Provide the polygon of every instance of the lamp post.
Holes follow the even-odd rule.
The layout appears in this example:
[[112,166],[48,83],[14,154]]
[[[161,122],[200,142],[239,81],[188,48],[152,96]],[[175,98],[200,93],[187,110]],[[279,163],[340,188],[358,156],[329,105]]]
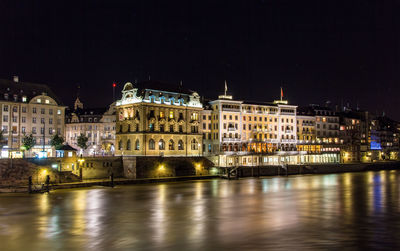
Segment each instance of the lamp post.
[[198,143],[199,154],[199,158],[201,155],[201,145],[202,144]]

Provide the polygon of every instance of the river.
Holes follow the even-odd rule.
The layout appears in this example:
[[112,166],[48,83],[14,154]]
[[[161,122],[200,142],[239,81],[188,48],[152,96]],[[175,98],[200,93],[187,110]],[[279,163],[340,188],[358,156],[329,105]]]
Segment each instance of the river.
[[49,194],[0,194],[0,250],[202,250],[219,250],[223,249],[240,250],[269,249],[294,250],[311,249],[372,249],[383,248],[394,249],[400,247],[400,213],[399,187],[400,171],[388,171],[280,177],[251,178],[231,181],[220,179],[174,183],[120,186],[113,188],[100,187],[84,189],[53,191]]

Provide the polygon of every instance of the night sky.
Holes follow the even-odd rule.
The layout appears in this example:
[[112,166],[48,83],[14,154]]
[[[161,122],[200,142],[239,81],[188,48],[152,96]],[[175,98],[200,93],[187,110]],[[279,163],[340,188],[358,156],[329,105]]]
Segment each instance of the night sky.
[[0,78],[11,79],[13,75],[18,75],[21,81],[47,83],[67,105],[72,104],[79,84],[83,102],[90,107],[107,106],[112,100],[112,81],[118,82],[118,95],[125,82],[152,79],[176,84],[182,80],[185,87],[196,90],[203,96],[214,98],[224,90],[224,80],[228,80],[228,86],[235,98],[260,101],[271,101],[279,97],[281,85],[290,103],[304,105],[311,103],[342,103],[380,113],[384,111],[388,115],[400,121],[400,13],[400,1],[381,0],[341,1],[287,1],[283,0],[263,1],[171,1],[55,1],[4,1],[0,0]]

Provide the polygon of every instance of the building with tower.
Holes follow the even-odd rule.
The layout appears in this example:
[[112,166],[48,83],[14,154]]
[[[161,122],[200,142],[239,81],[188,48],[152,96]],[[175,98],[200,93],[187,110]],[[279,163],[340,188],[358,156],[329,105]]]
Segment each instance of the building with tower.
[[[65,139],[68,144],[79,150],[78,154],[81,154],[85,156],[99,156],[114,155],[115,147],[115,103],[111,104],[108,108],[84,108],[83,103],[79,100],[79,93],[74,103],[74,109],[66,111]],[[78,145],[78,138],[81,134],[88,138],[86,150]]]

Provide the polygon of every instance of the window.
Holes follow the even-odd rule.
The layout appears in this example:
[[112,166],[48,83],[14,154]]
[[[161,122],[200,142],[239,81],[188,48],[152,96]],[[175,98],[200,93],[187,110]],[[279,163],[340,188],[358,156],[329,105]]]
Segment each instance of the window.
[[27,97],[25,96],[22,97],[22,102],[27,102]]
[[174,132],[174,126],[172,125],[170,125],[169,129],[170,127],[169,131],[171,132]]
[[178,150],[184,150],[184,144],[182,140],[179,140],[178,143]]
[[36,117],[33,117],[32,119],[32,123],[36,123]]
[[150,131],[154,131],[154,123],[150,123],[149,125],[149,129]]
[[165,150],[165,143],[163,139],[160,139],[159,144],[158,142],[159,146],[159,150]]
[[50,127],[49,130],[49,134],[52,135],[53,133],[53,128]]
[[2,129],[3,132],[6,133],[8,132],[8,126],[3,126]]
[[32,127],[32,134],[36,134],[36,127]]
[[191,132],[194,133],[198,133],[198,126],[191,126]]
[[129,138],[127,141],[126,148],[126,150],[131,150],[131,142]]
[[159,116],[160,118],[164,118],[164,112],[162,111],[160,111]]
[[53,124],[53,119],[51,118],[49,118],[49,124]]
[[45,128],[43,127],[40,128],[40,133],[43,134],[45,133]]
[[191,149],[194,150],[198,150],[198,144],[196,140],[194,138],[191,142]]
[[4,115],[3,118],[3,122],[8,122],[8,115]]
[[118,143],[118,149],[121,150],[122,150],[122,141],[121,139]]
[[36,107],[33,107],[32,109],[32,113],[36,113],[37,112]]
[[17,122],[17,117],[15,116],[12,117],[12,122]]
[[59,108],[57,111],[58,116],[59,115],[61,115],[61,110]]
[[171,139],[169,142],[169,150],[174,150],[174,141]]
[[51,109],[49,109],[49,114],[52,115],[53,114],[53,110]]
[[47,104],[49,104],[50,103],[48,99],[46,99],[45,102]]
[[22,107],[22,113],[26,113],[26,107]]
[[13,112],[17,112],[17,110],[18,110],[16,106],[13,107]]
[[198,113],[192,113],[191,120],[198,120]]
[[26,117],[21,117],[21,121],[22,123],[26,123]]
[[41,103],[41,99],[39,97],[37,100],[37,103]]
[[21,130],[21,131],[24,135],[26,132],[26,127],[22,127]]
[[150,139],[149,142],[149,149],[151,150],[155,150],[155,143],[153,139]]
[[169,113],[169,118],[172,119],[174,118],[174,113],[175,112],[171,111]]
[[45,122],[45,118],[41,118],[41,124],[44,124]]
[[140,144],[138,138],[135,142],[135,150],[140,150]]
[[158,127],[160,128],[160,132],[164,132],[165,130],[165,128],[163,124],[162,124]]
[[183,126],[181,125],[179,125],[179,132],[182,133],[183,131]]
[[8,112],[8,105],[4,105],[3,110],[3,111]]

